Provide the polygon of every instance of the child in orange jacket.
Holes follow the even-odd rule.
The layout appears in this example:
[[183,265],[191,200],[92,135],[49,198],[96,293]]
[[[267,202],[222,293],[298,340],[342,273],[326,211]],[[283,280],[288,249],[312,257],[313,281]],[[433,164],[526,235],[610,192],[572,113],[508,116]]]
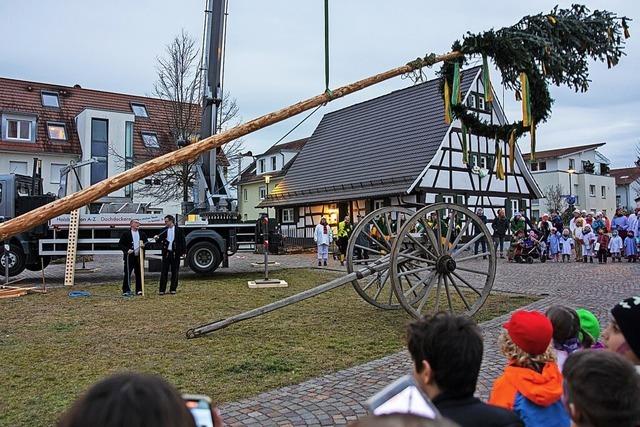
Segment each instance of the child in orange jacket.
[[502,375],[495,380],[488,403],[512,410],[520,416],[526,427],[569,427],[570,420],[561,400],[563,392],[563,379],[556,363],[553,349],[550,345],[552,340],[553,328],[549,319],[541,312],[520,310],[514,313],[509,321],[504,324],[505,331],[500,336],[501,351],[509,361]]

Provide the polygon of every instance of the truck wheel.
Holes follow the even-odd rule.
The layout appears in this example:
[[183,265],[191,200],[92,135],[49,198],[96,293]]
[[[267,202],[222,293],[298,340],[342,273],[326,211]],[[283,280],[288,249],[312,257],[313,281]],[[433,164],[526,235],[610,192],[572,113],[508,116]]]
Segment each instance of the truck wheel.
[[25,268],[30,271],[41,271],[43,266],[45,268],[50,264],[51,258],[50,256],[43,256],[42,259],[42,266],[39,259],[38,260],[38,261],[32,264],[27,264],[26,263]]
[[[8,253],[9,273],[9,277],[15,276],[23,272],[25,268],[25,262],[26,258],[22,250],[19,246],[14,244],[10,244],[10,248]],[[4,245],[0,245],[0,275],[5,276],[5,265],[6,259],[5,254]]]
[[208,274],[212,273],[216,270],[222,259],[220,251],[214,242],[202,241],[195,244],[189,248],[187,255],[188,264],[193,271],[199,274]]

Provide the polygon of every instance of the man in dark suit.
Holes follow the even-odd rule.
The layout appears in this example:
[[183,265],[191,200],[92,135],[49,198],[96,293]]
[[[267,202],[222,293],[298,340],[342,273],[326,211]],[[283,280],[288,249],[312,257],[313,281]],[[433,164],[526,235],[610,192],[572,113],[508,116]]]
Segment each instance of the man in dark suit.
[[161,244],[162,252],[162,261],[161,274],[159,288],[159,295],[165,295],[169,269],[171,270],[171,282],[169,290],[170,294],[176,294],[176,290],[178,285],[178,275],[181,257],[186,253],[186,243],[184,234],[180,228],[175,225],[175,218],[171,215],[167,215],[164,219],[166,226],[160,234],[154,237],[156,241]]
[[142,243],[142,248],[147,241],[147,236],[143,231],[139,230],[140,222],[134,219],[130,220],[130,230],[122,234],[119,241],[120,248],[123,252],[124,270],[124,275],[122,288],[123,296],[131,296],[130,281],[130,277],[132,270],[135,272],[136,295],[142,295],[141,280],[140,255],[141,241]]

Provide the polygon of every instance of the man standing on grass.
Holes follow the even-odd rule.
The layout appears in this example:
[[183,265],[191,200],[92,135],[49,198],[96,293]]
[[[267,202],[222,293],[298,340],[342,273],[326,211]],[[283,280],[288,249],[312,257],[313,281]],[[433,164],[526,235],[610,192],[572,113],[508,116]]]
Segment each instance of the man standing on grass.
[[178,275],[181,257],[185,254],[186,248],[186,243],[184,234],[180,228],[175,225],[175,218],[171,215],[166,215],[164,221],[166,226],[159,235],[154,236],[154,239],[161,244],[162,250],[162,262],[159,289],[159,295],[165,295],[169,269],[171,270],[171,282],[169,290],[170,294],[176,294],[178,283]]
[[130,277],[132,270],[135,272],[136,295],[142,295],[141,281],[140,254],[141,242],[146,243],[148,238],[143,231],[139,230],[140,222],[133,218],[130,222],[130,230],[122,234],[119,241],[120,248],[123,252],[124,270],[124,275],[122,288],[123,296],[131,296],[130,281]]

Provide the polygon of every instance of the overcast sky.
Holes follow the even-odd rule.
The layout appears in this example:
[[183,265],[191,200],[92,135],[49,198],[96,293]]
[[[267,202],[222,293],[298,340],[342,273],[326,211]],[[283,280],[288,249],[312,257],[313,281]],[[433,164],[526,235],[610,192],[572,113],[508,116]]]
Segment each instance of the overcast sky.
[[[183,28],[200,42],[202,38],[204,0],[0,0],[0,76],[67,85],[79,84],[83,87],[149,96],[156,77],[155,62],[171,39]],[[330,0],[331,86],[336,87],[397,66],[430,52],[443,53],[448,51],[453,41],[468,31],[474,32],[511,25],[524,15],[550,10],[557,3],[566,8],[571,2],[546,1],[524,2],[505,1],[487,2],[464,0],[449,3],[418,0]],[[324,89],[324,69],[323,0],[229,0],[225,87],[237,100],[244,121],[321,93]],[[590,92],[577,94],[565,88],[551,87],[555,102],[550,120],[538,129],[538,150],[607,141],[601,152],[612,160],[614,167],[631,166],[633,146],[639,139],[640,86],[638,82],[640,27],[634,20],[626,50],[628,55],[611,71],[602,63],[592,64]],[[324,113],[408,86],[410,81],[397,78],[331,103],[319,111],[285,140],[292,140],[310,135]],[[301,120],[300,116],[247,136],[245,140],[248,149],[258,152],[265,150]],[[640,2],[608,0],[587,2],[591,9],[606,9],[631,18],[639,18]],[[519,119],[520,111],[511,94],[505,93],[505,107],[510,120]],[[528,138],[521,138],[520,145],[528,152]],[[500,98],[502,91],[495,76],[494,82]]]

